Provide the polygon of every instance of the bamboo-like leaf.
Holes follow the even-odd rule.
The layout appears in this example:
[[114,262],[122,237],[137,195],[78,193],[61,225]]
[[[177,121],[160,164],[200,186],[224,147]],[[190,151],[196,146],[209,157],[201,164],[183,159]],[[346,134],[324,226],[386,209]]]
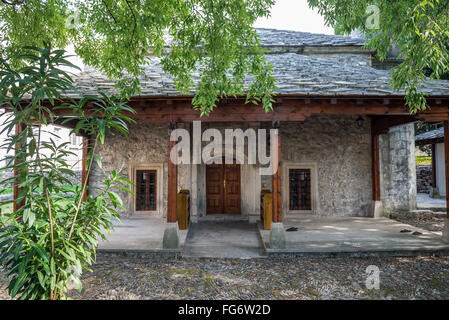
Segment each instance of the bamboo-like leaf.
[[48,255],[44,249],[41,245],[37,243],[33,243],[32,245],[35,250],[39,255],[42,258],[48,263],[50,260]]

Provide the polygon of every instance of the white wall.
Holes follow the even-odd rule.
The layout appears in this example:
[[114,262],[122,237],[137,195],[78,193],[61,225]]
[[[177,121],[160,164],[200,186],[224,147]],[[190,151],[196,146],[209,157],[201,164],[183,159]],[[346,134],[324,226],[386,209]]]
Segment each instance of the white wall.
[[436,154],[436,184],[439,191],[440,195],[445,196],[446,194],[445,173],[445,155],[444,144],[439,142],[436,146],[435,150]]
[[[54,140],[56,144],[60,144],[66,142],[71,142],[66,148],[69,152],[70,151],[76,154],[75,155],[69,156],[65,159],[72,168],[74,170],[81,170],[82,146],[82,138],[70,136],[70,129],[50,125],[42,127],[42,133],[41,137],[42,141],[50,141],[50,138]],[[5,148],[0,148],[0,167],[6,166],[6,161],[5,157],[9,154],[9,155],[13,155],[13,150],[7,153]],[[4,115],[0,115],[0,131],[3,130],[7,118],[8,117]],[[0,145],[3,145],[8,136],[5,132],[0,135]]]

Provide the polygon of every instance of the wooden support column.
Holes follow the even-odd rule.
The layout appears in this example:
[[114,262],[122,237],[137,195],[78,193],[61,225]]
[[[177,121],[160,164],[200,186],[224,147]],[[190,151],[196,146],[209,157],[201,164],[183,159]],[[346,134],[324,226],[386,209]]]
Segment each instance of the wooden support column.
[[[178,190],[177,183],[177,167],[176,163],[173,163],[170,157],[171,151],[176,145],[177,141],[171,141],[170,139],[171,131],[175,129],[177,125],[170,123],[169,131],[168,152],[168,196],[167,201],[168,199],[167,210],[167,223],[175,223],[177,220],[177,188]],[[176,158],[177,154],[176,152],[172,152],[172,158]],[[173,159],[174,161],[177,159]]]
[[381,199],[380,184],[380,167],[379,144],[379,135],[377,134],[372,134],[372,186],[373,200],[376,201],[380,201]]
[[[19,178],[18,177],[20,176],[21,172],[16,168],[14,168],[14,175],[16,178],[14,183],[13,194],[14,199],[13,208],[14,212],[18,211],[24,205],[24,201],[22,200],[21,202],[17,202],[17,200],[22,189],[23,188],[19,188],[19,186],[21,182]],[[16,124],[15,129],[15,135],[18,136],[27,128],[24,124]],[[18,154],[22,148],[22,144],[21,143],[17,143],[15,147],[15,156],[17,157]],[[21,159],[15,158],[15,165],[21,164],[20,163]]]
[[[83,136],[82,147],[82,169],[81,184],[82,188],[84,185],[88,186],[87,164],[89,140],[88,138]],[[86,200],[88,195],[88,191],[87,190],[83,193],[82,197],[82,201]]]
[[445,120],[447,121],[444,121],[444,139],[445,159],[445,172],[446,192],[446,212],[448,220],[449,218],[449,121]]
[[280,125],[278,121],[273,124],[273,128],[276,130],[274,136],[272,136],[272,140],[271,145],[272,151],[271,153],[274,157],[275,153],[277,155],[277,159],[273,159],[277,161],[277,171],[273,174],[272,179],[273,212],[272,217],[272,222],[277,223],[282,222],[282,199],[281,170],[282,172],[281,163],[281,138],[279,130]]

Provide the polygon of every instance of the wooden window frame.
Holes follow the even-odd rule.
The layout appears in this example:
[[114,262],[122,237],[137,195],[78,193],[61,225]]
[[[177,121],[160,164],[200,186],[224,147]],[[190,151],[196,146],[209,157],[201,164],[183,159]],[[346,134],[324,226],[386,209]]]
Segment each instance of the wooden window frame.
[[156,183],[156,210],[137,211],[136,195],[136,186],[132,186],[131,190],[133,191],[134,195],[130,194],[128,200],[129,198],[128,212],[129,210],[129,217],[139,217],[144,216],[159,217],[163,217],[165,205],[164,204],[164,167],[163,163],[131,163],[128,170],[130,179],[135,185],[137,181],[137,170],[152,170],[156,171],[157,180]]
[[[289,181],[288,179],[289,197],[289,211],[297,211],[301,210],[312,211],[312,202],[311,173],[311,169],[306,169],[290,168],[288,171]],[[298,204],[292,208],[292,194],[296,194],[296,198],[298,199]],[[292,175],[296,172],[297,177],[296,188],[293,188],[292,179]],[[305,183],[305,187],[307,190],[304,189],[303,183]],[[305,191],[306,196],[303,197]]]
[[[158,179],[157,170],[153,170],[137,169],[136,172],[136,191],[135,195],[136,207],[136,211],[157,211],[157,190],[158,192],[157,183]],[[138,199],[141,195],[139,189],[141,185],[141,182],[139,182],[139,172],[143,173],[144,175],[148,174],[147,180],[145,184],[145,196],[149,202],[152,197],[153,202],[153,206],[148,205],[145,209],[139,209],[139,201]],[[148,190],[149,192],[150,187],[153,187],[153,192],[152,196],[148,195]],[[150,177],[153,173],[154,177],[153,182],[150,181]]]
[[[319,206],[318,201],[319,197],[318,190],[318,167],[317,163],[307,162],[296,163],[294,162],[284,162],[282,165],[282,184],[283,206],[283,212],[284,216],[295,214],[318,214]],[[290,206],[289,173],[291,169],[306,169],[310,170],[311,188],[311,210],[290,210]]]

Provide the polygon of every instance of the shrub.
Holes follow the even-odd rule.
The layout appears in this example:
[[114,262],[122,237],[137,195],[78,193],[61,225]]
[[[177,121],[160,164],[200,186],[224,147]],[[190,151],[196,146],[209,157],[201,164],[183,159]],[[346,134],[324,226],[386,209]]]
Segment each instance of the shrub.
[[[90,175],[93,161],[100,161],[94,155],[98,144],[103,143],[106,135],[118,133],[126,135],[128,131],[127,123],[133,120],[124,114],[134,111],[123,102],[103,94],[99,97],[85,97],[78,101],[61,99],[67,89],[74,89],[70,74],[63,70],[64,67],[75,67],[67,61],[64,50],[52,50],[48,45],[43,48],[29,47],[26,55],[20,57],[23,67],[15,71],[9,63],[10,58],[0,59],[0,105],[5,106],[10,113],[4,128],[11,134],[4,146],[10,150],[16,148],[15,156],[9,157],[10,163],[4,170],[17,169],[20,174],[0,182],[0,187],[15,181],[20,189],[17,203],[21,205],[19,209],[1,217],[0,224],[4,228],[0,233],[0,262],[6,270],[10,280],[8,288],[9,295],[23,299],[65,299],[70,282],[75,282],[81,290],[80,274],[94,262],[99,239],[111,231],[113,219],[119,219],[118,209],[122,206],[122,201],[114,189],[119,188],[130,192],[124,185],[131,183],[117,171],[103,172],[104,189],[96,191],[96,195],[90,194],[84,199],[83,194],[89,190],[86,182],[81,186],[73,186],[67,177],[75,174],[64,160],[69,152],[65,148],[66,142],[58,145],[52,140],[43,142],[41,133],[44,125],[59,123],[75,123],[72,133],[89,136],[88,154],[86,169]],[[12,135],[16,127],[22,128]]]

